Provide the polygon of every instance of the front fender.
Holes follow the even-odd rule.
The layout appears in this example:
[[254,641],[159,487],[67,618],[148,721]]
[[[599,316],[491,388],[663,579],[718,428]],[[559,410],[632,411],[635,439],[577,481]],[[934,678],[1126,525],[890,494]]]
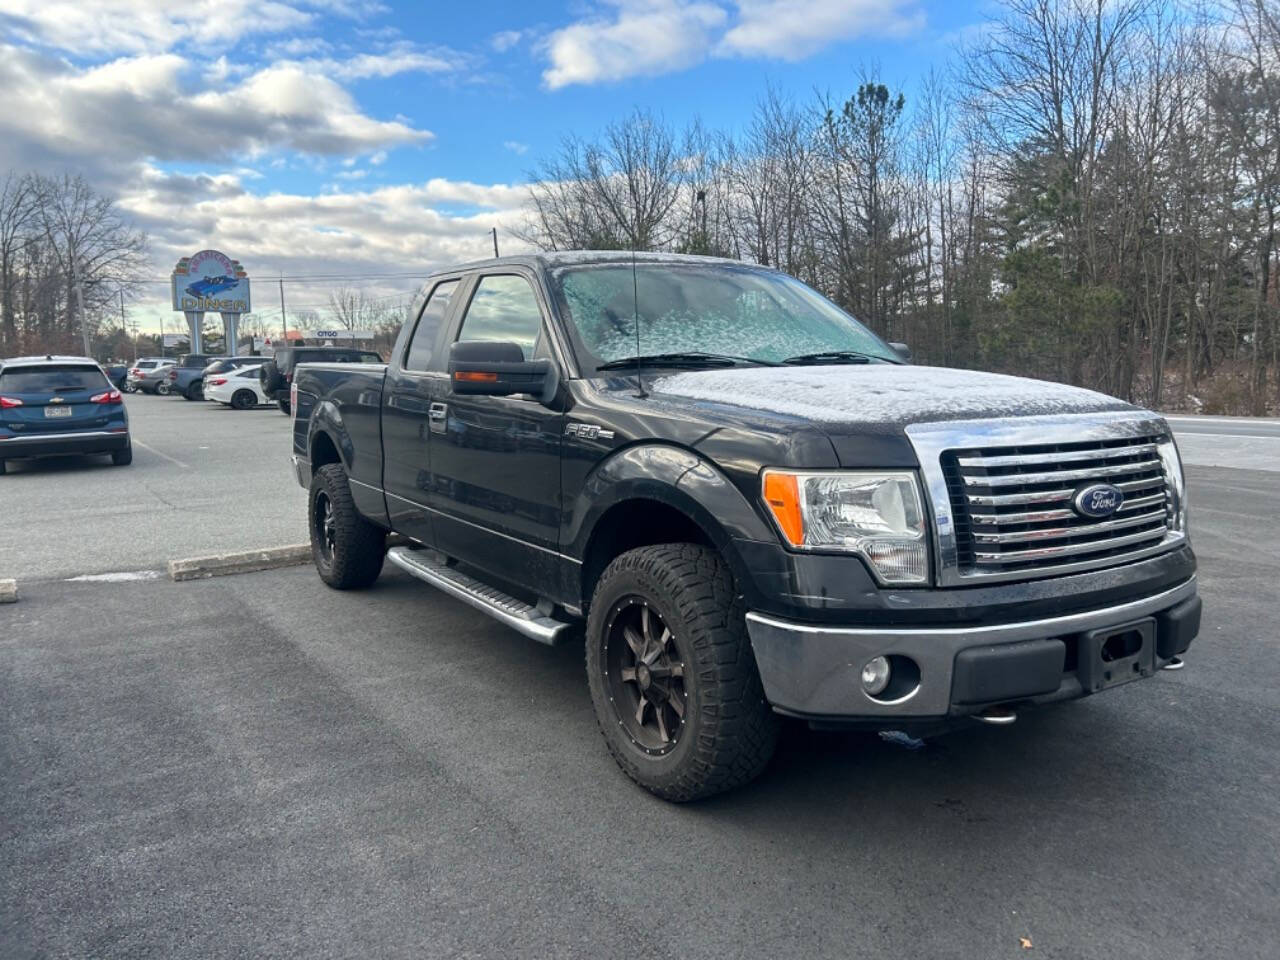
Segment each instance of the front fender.
[[776,540],[776,535],[728,477],[709,461],[684,447],[662,443],[632,445],[606,459],[590,474],[572,504],[561,542],[568,545],[567,554],[581,562],[585,558],[592,535],[600,519],[613,507],[622,502],[639,499],[653,500],[678,510],[699,526],[714,546],[724,555],[744,588],[753,581],[737,546],[738,541]]

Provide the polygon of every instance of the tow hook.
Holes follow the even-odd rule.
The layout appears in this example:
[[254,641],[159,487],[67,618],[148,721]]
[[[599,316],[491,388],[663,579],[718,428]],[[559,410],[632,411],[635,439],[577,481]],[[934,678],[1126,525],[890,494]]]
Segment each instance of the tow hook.
[[1011,725],[1017,721],[1017,713],[1009,707],[992,707],[974,715],[974,719],[984,723],[995,725]]

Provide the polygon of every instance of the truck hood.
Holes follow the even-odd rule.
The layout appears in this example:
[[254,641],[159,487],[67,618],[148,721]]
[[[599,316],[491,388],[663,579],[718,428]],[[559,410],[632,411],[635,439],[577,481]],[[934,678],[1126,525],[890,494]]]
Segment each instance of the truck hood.
[[1062,384],[977,371],[910,365],[869,364],[796,367],[754,367],[686,372],[657,377],[647,384],[655,398],[693,401],[728,408],[723,412],[737,419],[753,413],[806,420],[832,434],[848,434],[850,430],[899,433],[902,428],[914,423],[1020,416],[1137,410],[1126,402],[1092,391]]

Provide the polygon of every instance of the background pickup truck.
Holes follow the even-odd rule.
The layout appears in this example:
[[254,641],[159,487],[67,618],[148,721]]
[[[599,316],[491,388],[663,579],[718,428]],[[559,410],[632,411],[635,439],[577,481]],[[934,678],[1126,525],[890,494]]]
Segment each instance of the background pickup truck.
[[[587,679],[604,740],[627,775],[662,798],[687,801],[744,783],[761,772],[774,750],[779,713],[812,723],[929,732],[974,719],[1008,724],[1022,707],[1088,695],[1177,666],[1200,625],[1194,558],[1188,543],[1182,469],[1168,426],[1159,416],[1106,396],[1067,386],[969,371],[917,367],[813,290],[779,272],[735,262],[675,256],[577,253],[491,260],[444,271],[425,284],[387,364],[304,364],[292,382],[294,465],[307,489],[313,556],[321,578],[336,589],[370,586],[388,556],[395,565],[544,643],[585,633]],[[408,543],[386,549],[393,530]]]

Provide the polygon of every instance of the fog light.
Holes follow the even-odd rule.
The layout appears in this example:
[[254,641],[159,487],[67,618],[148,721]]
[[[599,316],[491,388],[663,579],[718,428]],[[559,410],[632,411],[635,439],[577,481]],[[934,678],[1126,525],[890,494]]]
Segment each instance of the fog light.
[[882,655],[869,660],[862,670],[861,678],[864,690],[870,695],[875,696],[885,690],[889,683],[891,670],[888,659]]

